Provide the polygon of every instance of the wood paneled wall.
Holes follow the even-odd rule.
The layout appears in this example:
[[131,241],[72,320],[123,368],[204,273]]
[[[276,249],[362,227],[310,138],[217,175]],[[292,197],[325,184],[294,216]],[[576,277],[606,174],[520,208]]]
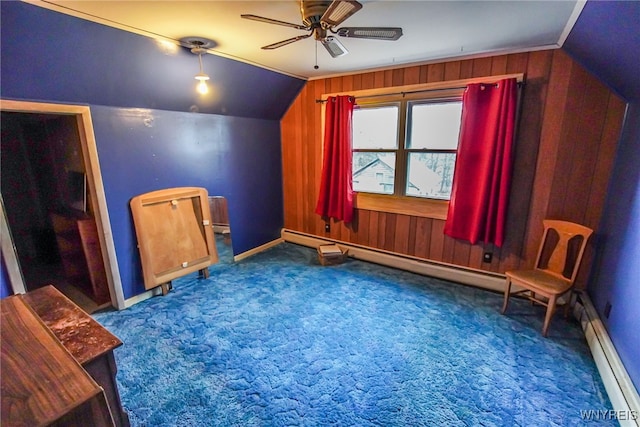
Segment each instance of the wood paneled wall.
[[[578,64],[560,50],[547,50],[475,59],[446,62],[314,80],[308,82],[281,121],[285,228],[318,236],[459,266],[501,273],[508,269],[531,266],[535,258],[544,218],[555,218],[579,222],[597,230],[603,207],[625,109],[625,104]],[[526,81],[523,93],[516,145],[516,155],[508,219],[507,239],[502,248],[453,239],[443,234],[444,221],[435,219],[357,209],[353,224],[332,221],[330,233],[324,232],[324,220],[314,213],[320,182],[322,155],[321,104],[315,102],[322,94],[506,74],[525,73]],[[490,264],[481,262],[484,251],[493,252],[493,260]],[[593,255],[594,239],[586,259],[587,265]],[[582,283],[587,279],[588,265],[583,268]]]

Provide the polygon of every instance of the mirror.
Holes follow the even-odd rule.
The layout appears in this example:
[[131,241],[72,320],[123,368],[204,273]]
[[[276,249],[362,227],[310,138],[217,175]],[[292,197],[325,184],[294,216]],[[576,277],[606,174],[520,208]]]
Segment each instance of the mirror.
[[216,246],[218,253],[220,263],[229,263],[233,262],[232,238],[231,233],[228,212],[227,199],[222,196],[209,196],[208,199],[212,222]]

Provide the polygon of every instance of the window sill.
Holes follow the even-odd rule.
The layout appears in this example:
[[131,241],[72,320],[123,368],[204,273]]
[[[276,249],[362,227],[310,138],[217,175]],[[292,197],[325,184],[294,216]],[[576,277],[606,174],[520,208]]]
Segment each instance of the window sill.
[[449,202],[445,200],[424,199],[415,197],[406,197],[365,193],[354,193],[354,203],[356,208],[360,209],[385,212],[438,219],[445,220],[447,216]]

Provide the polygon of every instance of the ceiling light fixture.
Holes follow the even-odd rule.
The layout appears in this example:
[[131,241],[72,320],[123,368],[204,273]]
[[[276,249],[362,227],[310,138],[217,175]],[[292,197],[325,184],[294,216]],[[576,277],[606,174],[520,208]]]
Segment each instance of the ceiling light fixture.
[[206,39],[191,37],[187,37],[179,40],[187,46],[194,55],[198,55],[199,63],[199,73],[193,77],[198,81],[196,88],[197,92],[204,96],[206,94],[210,91],[206,82],[211,78],[204,71],[203,66],[202,55],[207,53],[207,49],[215,44],[211,41]]
[[202,54],[207,52],[205,48],[199,47],[195,47],[191,49],[192,54],[197,54],[199,59],[199,73],[195,75],[195,79],[198,80],[197,89],[198,92],[203,95],[207,94],[209,90],[206,81],[211,78],[203,71]]

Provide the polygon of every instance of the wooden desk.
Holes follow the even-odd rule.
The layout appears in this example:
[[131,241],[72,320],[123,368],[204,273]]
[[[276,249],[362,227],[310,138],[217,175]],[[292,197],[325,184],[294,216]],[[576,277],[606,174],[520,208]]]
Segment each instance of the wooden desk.
[[71,354],[103,389],[116,426],[121,427],[129,426],[128,416],[122,407],[116,381],[117,368],[112,350],[122,345],[121,341],[107,330],[55,288],[51,286],[47,286],[27,293],[23,297],[44,323]]
[[2,367],[1,398],[1,423],[2,427],[19,426],[114,426],[113,421],[103,391],[55,337],[19,294],[0,300],[1,363]]

